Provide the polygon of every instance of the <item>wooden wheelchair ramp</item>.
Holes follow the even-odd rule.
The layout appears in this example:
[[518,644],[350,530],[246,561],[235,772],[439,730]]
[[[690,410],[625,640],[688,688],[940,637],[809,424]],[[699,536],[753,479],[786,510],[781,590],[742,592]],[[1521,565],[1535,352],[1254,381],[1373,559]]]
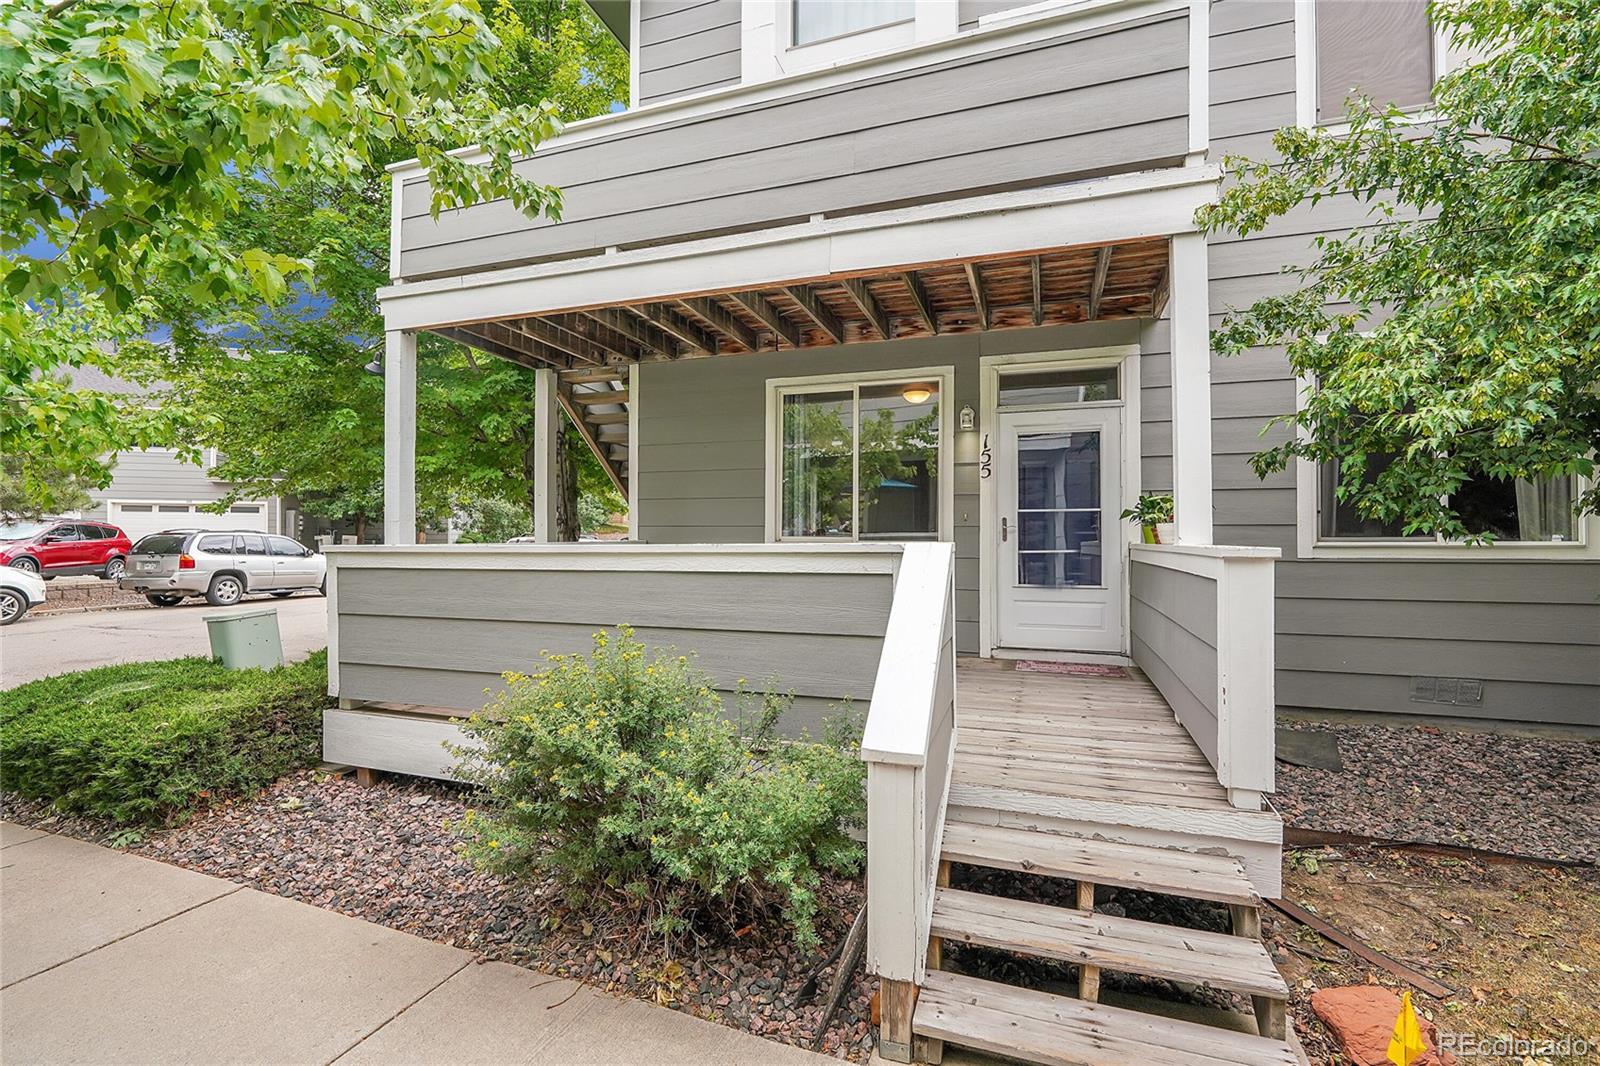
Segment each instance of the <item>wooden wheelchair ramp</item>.
[[[1298,1061],[1286,1040],[1287,987],[1260,940],[1261,879],[1250,868],[1278,862],[1282,826],[1272,812],[1233,809],[1208,763],[1155,688],[1135,671],[1107,678],[1018,670],[1005,663],[970,661],[958,673],[956,754],[928,947],[928,971],[913,1012],[914,1060],[939,1062],[945,1041],[1006,1057],[1056,1066],[1121,1066],[1129,1063],[1288,1066]],[[1236,993],[1253,1004],[1254,1032],[1217,1027],[1098,1002],[1102,972],[1136,975]],[[1072,964],[1078,973],[1075,997],[1020,987],[944,969],[946,944],[963,944]],[[1228,909],[1229,932],[1211,932],[1095,911],[1097,885],[1170,896]],[[948,887],[954,863],[1014,871],[1075,882],[1076,909]]]

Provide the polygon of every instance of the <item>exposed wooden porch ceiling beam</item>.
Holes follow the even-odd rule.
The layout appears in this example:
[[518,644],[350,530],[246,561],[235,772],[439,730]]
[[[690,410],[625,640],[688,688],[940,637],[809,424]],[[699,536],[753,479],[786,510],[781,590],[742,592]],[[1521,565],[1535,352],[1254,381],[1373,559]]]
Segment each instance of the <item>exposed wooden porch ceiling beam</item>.
[[586,338],[563,329],[543,319],[531,317],[513,321],[514,329],[547,346],[566,352],[578,361],[595,365],[606,365],[608,350]]
[[844,326],[837,316],[818,300],[812,288],[806,285],[795,285],[782,288],[783,292],[801,308],[823,332],[829,336],[834,344],[843,344],[845,340]]
[[782,349],[814,347],[890,337],[914,337],[1047,326],[1082,321],[1153,317],[1168,298],[1169,240],[1157,237],[1124,240],[1112,245],[1070,246],[974,260],[955,259],[801,280],[746,283],[742,288],[696,295],[664,295],[650,302],[548,312],[525,319],[499,319],[436,330],[527,366],[555,366],[568,384],[615,384],[626,380],[626,366],[641,360],[661,360],[770,350],[769,337]]
[[1044,312],[1042,262],[1041,257],[1035,255],[1031,261],[1032,305],[1033,325],[1037,327],[1043,324]]
[[664,305],[658,304],[629,305],[630,311],[682,342],[694,351],[710,355],[717,355],[718,345],[715,337],[708,332]]
[[965,271],[973,300],[976,310],[980,328],[986,330],[991,329],[991,316],[987,296],[985,292],[979,266],[976,262],[966,262]]
[[[614,390],[604,390],[600,392],[580,392],[569,384],[565,384],[558,379],[556,391],[558,400],[570,421],[598,461],[618,492],[626,498],[627,492],[625,480],[614,462],[606,443],[599,440],[593,427],[586,421],[585,412],[580,405],[597,402],[586,398],[591,395],[600,397],[607,402],[626,402],[626,393],[618,393]],[[611,400],[612,395],[623,397],[621,400]]]
[[937,317],[933,310],[923,283],[915,271],[902,273],[901,278],[919,317],[930,334],[938,335],[939,329]]
[[794,348],[801,347],[801,331],[792,323],[788,322],[770,302],[759,293],[750,291],[728,293],[729,298],[772,330],[776,338]]
[[550,316],[545,320],[564,330],[589,341],[607,352],[606,364],[624,364],[637,362],[640,354],[637,348],[631,346],[631,338],[621,337],[614,331],[586,315],[571,313]]
[[604,308],[580,312],[584,316],[631,340],[648,354],[657,357],[674,357],[677,353],[677,342],[672,337],[648,322],[624,311],[614,308]]
[[1087,318],[1092,321],[1099,317],[1100,305],[1105,290],[1113,249],[1112,245],[1105,245],[1098,249],[1087,309]]
[[[550,350],[547,356],[538,356],[530,354],[521,347],[485,335],[482,331],[489,327],[497,327],[499,323],[480,323],[472,327],[441,328],[434,331],[437,335],[530,369],[562,368],[570,365],[570,357],[563,353]],[[509,334],[502,326],[498,328]]]
[[683,298],[676,302],[744,351],[753,352],[759,350],[759,338],[756,333],[719,304],[708,298]]
[[888,317],[863,280],[855,278],[848,278],[841,281],[843,288],[880,336],[885,339],[892,339],[893,331]]
[[1159,313],[1167,300],[1170,281],[1170,266],[1163,269],[1151,291],[1150,298],[1150,314],[1153,316]]

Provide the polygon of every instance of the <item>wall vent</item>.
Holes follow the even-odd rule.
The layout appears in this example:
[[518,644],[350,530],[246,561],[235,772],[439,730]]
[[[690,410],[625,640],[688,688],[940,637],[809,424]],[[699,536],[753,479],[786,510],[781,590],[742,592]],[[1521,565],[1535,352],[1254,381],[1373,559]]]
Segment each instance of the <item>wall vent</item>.
[[1481,706],[1483,699],[1483,681],[1479,679],[1436,677],[1413,677],[1411,681],[1410,698],[1412,702],[1439,704],[1455,706]]

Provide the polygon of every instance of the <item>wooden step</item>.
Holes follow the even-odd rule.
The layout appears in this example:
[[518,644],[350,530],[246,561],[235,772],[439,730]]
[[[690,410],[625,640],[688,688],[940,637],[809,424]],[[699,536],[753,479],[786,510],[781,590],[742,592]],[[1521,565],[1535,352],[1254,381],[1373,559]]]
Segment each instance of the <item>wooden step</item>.
[[1235,857],[1102,841],[1033,830],[952,821],[946,825],[941,856],[944,860],[1072,879],[1091,883],[1258,908],[1261,900]]
[[1260,941],[1238,936],[1202,931],[945,888],[936,893],[931,933],[949,942],[975,944],[1120,972],[1191,983],[1245,994],[1287,999],[1289,990]]
[[592,383],[605,383],[621,381],[626,377],[621,370],[605,368],[596,368],[573,371],[563,371],[560,375],[562,382],[571,384]]
[[1047,1066],[1296,1066],[1297,1058],[1286,1042],[1180,1020],[1062,997],[941,971],[929,971],[918,996],[911,1027],[916,1034]]
[[627,404],[629,400],[629,394],[627,390],[598,390],[582,392],[574,391],[571,398],[575,403],[586,406],[604,404]]

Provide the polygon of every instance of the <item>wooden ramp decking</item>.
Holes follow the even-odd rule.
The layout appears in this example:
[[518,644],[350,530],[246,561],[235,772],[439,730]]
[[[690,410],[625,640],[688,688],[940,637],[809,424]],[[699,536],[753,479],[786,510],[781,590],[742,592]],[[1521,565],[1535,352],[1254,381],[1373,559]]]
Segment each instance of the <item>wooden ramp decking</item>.
[[962,659],[957,674],[957,748],[951,776],[949,821],[1050,830],[1128,843],[1202,851],[1223,850],[1240,858],[1260,895],[1274,898],[1281,889],[1281,820],[1273,811],[1233,808],[1212,767],[1154,685],[1133,667],[1117,678],[1019,670],[1010,661]]
[[1214,771],[1154,685],[1130,669],[1124,678],[1078,676],[1017,670],[1010,662],[962,659],[958,675],[958,746],[953,778],[960,784],[1008,788],[1045,797],[1223,811],[1231,810],[1226,791],[1218,782]]
[[[910,1060],[938,1063],[946,1041],[1046,1066],[1110,1066],[1136,1062],[1176,1066],[1289,1066],[1297,1061],[1286,1040],[1288,988],[1259,939],[1262,896],[1277,894],[1282,825],[1271,811],[1235,809],[1206,758],[1154,686],[1132,668],[1116,677],[1022,670],[1007,662],[966,660],[957,668],[957,740],[924,980],[912,1007]],[[1254,1031],[1238,1032],[1099,1003],[1101,972],[1136,975],[1228,991],[1247,997],[1254,1009]],[[1078,980],[1072,996],[1020,987],[945,968],[944,944],[965,944],[1075,965]],[[1140,891],[1227,907],[1231,933],[1210,932],[1098,912],[1096,894],[1099,887]],[[1007,895],[990,895],[950,887],[951,865],[1013,870],[1076,883],[1076,909]]]

